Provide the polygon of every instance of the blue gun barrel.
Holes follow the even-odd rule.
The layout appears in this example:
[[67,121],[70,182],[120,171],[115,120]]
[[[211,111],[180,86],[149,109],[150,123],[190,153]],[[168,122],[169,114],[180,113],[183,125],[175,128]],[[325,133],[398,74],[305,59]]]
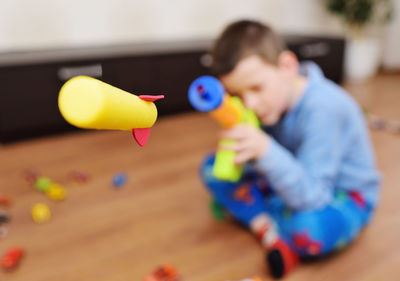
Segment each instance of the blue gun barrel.
[[212,76],[201,76],[192,82],[189,88],[188,93],[188,97],[189,101],[194,108],[199,111],[204,112],[208,112],[216,109],[222,104],[225,94],[225,90],[221,82],[216,78]]

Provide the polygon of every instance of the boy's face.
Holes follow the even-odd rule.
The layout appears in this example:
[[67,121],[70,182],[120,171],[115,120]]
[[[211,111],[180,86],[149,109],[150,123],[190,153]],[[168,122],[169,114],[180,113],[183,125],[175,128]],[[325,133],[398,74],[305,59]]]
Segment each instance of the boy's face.
[[289,108],[291,100],[291,72],[282,67],[276,66],[268,63],[258,56],[254,55],[242,59],[231,72],[220,77],[220,79],[229,94],[237,96],[241,98],[246,107],[254,111],[262,123],[269,126],[277,123],[284,112]]

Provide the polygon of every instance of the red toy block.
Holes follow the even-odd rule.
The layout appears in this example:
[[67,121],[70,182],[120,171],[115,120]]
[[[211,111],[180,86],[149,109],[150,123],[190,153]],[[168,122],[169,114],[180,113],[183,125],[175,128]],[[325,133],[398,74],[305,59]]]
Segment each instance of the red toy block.
[[11,203],[11,199],[7,196],[0,196],[0,205],[7,206],[9,206]]
[[167,264],[165,264],[159,266],[150,273],[144,277],[142,281],[178,281],[180,278],[179,274],[176,268],[171,265]]
[[8,250],[1,260],[1,266],[5,269],[9,270],[15,268],[19,263],[25,252],[22,248],[16,247]]

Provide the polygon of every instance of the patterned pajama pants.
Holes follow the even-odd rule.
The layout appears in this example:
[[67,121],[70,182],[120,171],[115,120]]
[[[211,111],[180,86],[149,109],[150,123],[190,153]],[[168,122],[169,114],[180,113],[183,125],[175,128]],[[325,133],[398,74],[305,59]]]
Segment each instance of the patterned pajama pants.
[[215,201],[233,216],[237,220],[248,227],[253,218],[261,214],[266,213],[270,216],[276,225],[280,236],[288,243],[290,247],[302,257],[321,256],[344,247],[354,240],[370,219],[373,209],[362,197],[358,192],[352,192],[341,190],[335,191],[334,198],[330,204],[319,210],[307,211],[294,211],[287,207],[281,199],[273,193],[266,183],[259,179],[255,173],[245,173],[242,179],[237,183],[221,181],[215,178],[212,173],[212,168],[214,161],[214,156],[208,156],[201,168],[201,174],[204,181],[213,196]]

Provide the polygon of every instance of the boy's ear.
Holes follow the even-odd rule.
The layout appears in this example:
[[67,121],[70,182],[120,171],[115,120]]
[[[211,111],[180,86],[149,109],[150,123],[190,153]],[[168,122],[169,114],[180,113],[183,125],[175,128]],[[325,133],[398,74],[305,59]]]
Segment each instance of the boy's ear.
[[280,54],[278,58],[278,67],[282,69],[286,70],[293,73],[298,73],[299,63],[297,56],[293,53],[293,52],[286,50],[281,53]]

